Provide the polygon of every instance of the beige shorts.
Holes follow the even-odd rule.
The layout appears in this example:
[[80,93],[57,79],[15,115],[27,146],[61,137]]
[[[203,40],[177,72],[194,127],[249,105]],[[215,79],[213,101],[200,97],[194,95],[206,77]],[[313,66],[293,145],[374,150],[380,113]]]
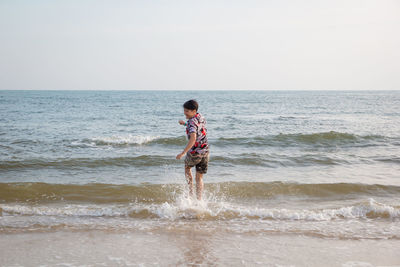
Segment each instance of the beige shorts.
[[207,173],[209,158],[209,152],[207,152],[203,154],[197,153],[191,154],[188,152],[186,153],[185,162],[185,167],[190,167],[190,168],[195,166],[196,167],[196,171],[203,174]]

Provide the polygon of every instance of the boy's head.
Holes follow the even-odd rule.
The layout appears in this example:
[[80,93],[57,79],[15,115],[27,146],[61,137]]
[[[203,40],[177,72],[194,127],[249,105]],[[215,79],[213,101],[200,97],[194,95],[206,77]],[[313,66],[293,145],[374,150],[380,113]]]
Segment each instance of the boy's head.
[[196,100],[192,99],[192,100],[187,101],[183,104],[184,112],[185,115],[187,119],[189,119],[196,115],[198,108],[199,105],[198,104]]

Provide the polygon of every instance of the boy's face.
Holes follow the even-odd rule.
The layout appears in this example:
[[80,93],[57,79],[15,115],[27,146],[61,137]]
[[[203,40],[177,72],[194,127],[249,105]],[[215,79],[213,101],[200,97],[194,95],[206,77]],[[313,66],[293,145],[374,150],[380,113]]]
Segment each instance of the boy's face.
[[187,119],[189,119],[196,115],[197,111],[196,110],[192,110],[184,108],[184,115],[185,115]]

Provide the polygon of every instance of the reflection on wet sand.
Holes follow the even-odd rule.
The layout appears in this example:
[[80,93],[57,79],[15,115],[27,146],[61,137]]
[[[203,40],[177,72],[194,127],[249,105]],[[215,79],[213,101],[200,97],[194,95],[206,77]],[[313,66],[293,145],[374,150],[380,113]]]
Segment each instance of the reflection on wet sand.
[[172,244],[171,245],[175,246],[182,251],[183,259],[178,261],[176,265],[180,266],[218,266],[218,259],[215,254],[215,250],[213,248],[213,244],[214,232],[199,229],[199,225],[201,229],[201,223],[199,224],[194,222],[182,228],[177,228],[173,229],[168,232],[168,239]]

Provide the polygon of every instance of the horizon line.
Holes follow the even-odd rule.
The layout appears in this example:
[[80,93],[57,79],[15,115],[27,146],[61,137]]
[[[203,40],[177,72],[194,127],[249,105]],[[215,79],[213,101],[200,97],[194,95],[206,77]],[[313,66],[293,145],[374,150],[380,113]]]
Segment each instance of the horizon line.
[[400,89],[0,89],[0,91],[399,91]]

